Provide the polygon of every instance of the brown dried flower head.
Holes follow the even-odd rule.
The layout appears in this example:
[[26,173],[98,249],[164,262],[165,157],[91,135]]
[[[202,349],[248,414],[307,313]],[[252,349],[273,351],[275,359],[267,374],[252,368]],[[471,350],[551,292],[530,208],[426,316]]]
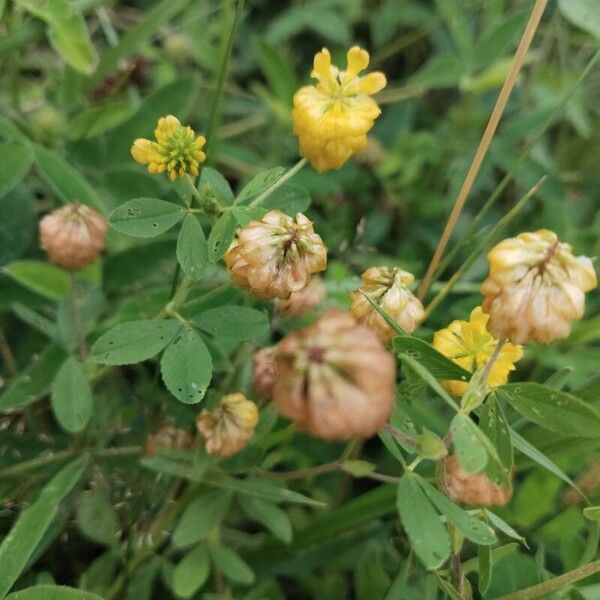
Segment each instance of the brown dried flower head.
[[420,300],[414,296],[408,287],[414,280],[414,276],[410,273],[399,268],[390,268],[385,266],[368,268],[362,275],[363,286],[351,293],[352,304],[351,309],[352,314],[362,323],[374,329],[384,343],[388,342],[394,337],[395,332],[380,314],[373,307],[365,296],[365,294],[376,304],[384,310],[408,333],[413,332],[424,319],[424,311]]
[[369,328],[356,322],[350,313],[332,309],[325,312],[313,325],[289,334],[278,344],[276,356],[276,377],[273,393],[274,402],[280,413],[296,422],[299,427],[314,436],[332,440],[346,440],[355,437],[371,437],[386,423],[393,407],[396,372],[394,359],[385,349],[375,333]]
[[284,316],[291,317],[300,316],[308,312],[320,303],[325,298],[325,287],[320,277],[317,276],[312,278],[310,282],[307,286],[300,290],[292,293],[288,299],[278,299],[276,302],[276,308],[278,312]]
[[235,239],[225,255],[224,259],[234,283],[259,297],[267,299],[274,298],[288,299],[292,293],[301,290],[308,285],[312,274],[324,270],[327,263],[327,251],[319,235],[315,234],[312,222],[299,212],[294,219],[277,210],[272,210],[259,221],[253,221],[238,231]]
[[173,423],[167,423],[160,428],[156,433],[148,436],[144,449],[145,456],[151,456],[162,450],[177,448],[187,449],[191,448],[193,441],[191,434],[187,431],[176,427]]
[[493,248],[488,255],[490,267],[488,278],[484,281],[481,290],[485,297],[482,307],[490,316],[488,329],[498,339],[508,339],[515,344],[522,344],[531,340],[544,343],[567,337],[570,333],[572,320],[582,318],[584,311],[585,293],[597,287],[596,274],[591,260],[583,256],[573,256],[570,244],[561,243],[554,232],[543,229],[533,233],[523,233],[514,238],[505,239]]
[[234,393],[222,397],[218,406],[212,411],[203,411],[198,415],[196,423],[199,431],[204,439],[206,451],[210,454],[221,457],[229,457],[244,448],[252,437],[257,424],[259,415],[257,406],[240,393]]
[[273,388],[275,381],[275,357],[277,350],[276,346],[261,348],[254,356],[253,361],[253,385],[254,389],[258,395],[266,399],[271,398]]
[[105,246],[105,238],[107,230],[107,224],[105,219],[100,213],[89,207],[78,203],[69,203],[51,212],[40,220],[39,226],[41,246],[47,253],[51,261],[69,271],[77,271],[96,261]]
[[455,502],[471,506],[504,506],[510,499],[513,491],[509,488],[500,486],[491,481],[483,472],[473,474],[469,474],[464,471],[455,455],[451,455],[445,458],[442,477],[442,485],[449,498]]
[[[584,495],[590,497],[595,496],[600,488],[600,460],[596,460],[590,464],[586,470],[577,477],[575,484]],[[580,505],[584,502],[584,498],[580,494],[577,489],[570,487],[563,495],[563,502],[568,506],[576,506]]]

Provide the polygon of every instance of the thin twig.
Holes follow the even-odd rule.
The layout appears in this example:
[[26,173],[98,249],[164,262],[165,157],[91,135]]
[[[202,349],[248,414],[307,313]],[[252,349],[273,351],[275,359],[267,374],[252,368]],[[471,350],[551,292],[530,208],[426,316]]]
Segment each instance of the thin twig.
[[497,342],[494,350],[487,363],[486,364],[482,373],[482,382],[487,383],[490,372],[499,356],[501,351],[507,340],[503,339]]
[[318,475],[334,472],[340,469],[341,463],[337,461],[331,462],[313,467],[284,472],[274,472],[259,470],[256,471],[260,476],[272,479],[291,480],[307,478]]
[[489,148],[509,98],[524,62],[526,55],[539,24],[548,0],[536,0],[535,4],[518,46],[509,72],[501,90],[483,135],[462,186],[454,204],[429,266],[419,289],[418,296],[422,301],[428,291],[433,275],[442,257],[450,237],[454,230],[478,172]]
[[536,194],[546,179],[544,176],[512,207],[483,239],[469,256],[464,260],[460,266],[452,276],[442,287],[437,294],[425,308],[425,316],[428,317],[431,313],[449,293],[482,253],[493,243],[496,237],[515,217],[529,200],[532,197]]
[[411,437],[389,423],[386,423],[382,428],[382,430],[387,432],[404,444],[412,446],[416,446],[417,444],[415,440]]
[[6,338],[0,329],[0,353],[5,363],[10,374],[14,376],[18,373],[18,365],[15,358],[11,348]]

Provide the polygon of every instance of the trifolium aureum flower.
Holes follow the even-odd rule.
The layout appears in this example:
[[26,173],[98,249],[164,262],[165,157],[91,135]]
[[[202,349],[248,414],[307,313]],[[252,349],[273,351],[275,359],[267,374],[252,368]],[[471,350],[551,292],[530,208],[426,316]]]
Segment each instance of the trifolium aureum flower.
[[69,271],[77,271],[96,261],[105,246],[105,239],[107,231],[107,223],[103,215],[88,206],[77,203],[69,203],[57,209],[46,215],[40,220],[39,227],[41,247],[46,251],[51,261]]
[[234,393],[222,397],[218,406],[212,411],[203,410],[198,416],[196,421],[197,427],[204,439],[206,451],[210,454],[221,457],[229,457],[244,448],[252,437],[259,418],[258,407],[241,393]]
[[396,370],[394,358],[385,348],[371,329],[358,323],[350,313],[332,309],[327,311],[311,326],[288,334],[277,346],[275,354],[275,381],[273,389],[273,400],[278,411],[295,422],[301,430],[320,438],[332,440],[346,440],[356,437],[371,437],[387,422],[393,407],[395,388]]
[[195,176],[199,174],[199,166],[206,158],[206,154],[202,150],[207,140],[201,135],[197,136],[191,127],[182,125],[177,118],[172,115],[168,115],[159,119],[157,127],[154,132],[156,141],[140,138],[135,140],[131,149],[131,153],[134,159],[139,163],[148,165],[148,173],[167,173],[170,179],[174,180],[186,174]]
[[330,52],[325,48],[314,56],[314,66],[311,76],[319,81],[315,86],[306,86],[299,89],[294,96],[294,108],[292,112],[294,131],[299,140],[300,154],[308,159],[314,168],[319,172],[340,168],[349,158],[367,146],[367,135],[381,111],[376,103],[370,96],[380,91],[386,84],[385,74],[378,72],[374,72],[362,77],[358,74],[368,66],[370,58],[368,52],[356,46],[347,51],[347,69],[342,71],[332,64]]
[[531,340],[544,343],[567,337],[571,330],[571,321],[582,318],[584,311],[585,293],[597,287],[597,277],[591,260],[583,256],[573,256],[570,244],[561,243],[554,232],[544,229],[531,233],[523,233],[514,238],[503,240],[488,253],[489,273],[481,288],[484,297],[483,310],[490,315],[488,330],[499,339],[507,338],[514,343],[525,343]]
[[327,250],[319,235],[314,232],[313,223],[301,213],[292,218],[277,210],[273,210],[257,221],[252,221],[238,231],[234,240],[224,257],[225,262],[234,283],[259,297],[266,299],[276,298],[288,299],[292,293],[303,289],[309,284],[312,274],[326,269],[327,260]]
[[414,280],[414,276],[410,273],[399,268],[384,267],[371,267],[362,274],[363,284],[361,288],[351,293],[352,304],[351,309],[352,314],[361,322],[374,329],[382,341],[388,342],[396,335],[394,331],[381,315],[374,308],[365,296],[369,297],[371,301],[380,307],[408,333],[412,333],[423,320],[425,315],[421,302],[413,294],[408,287]]
[[[452,322],[445,328],[436,332],[433,339],[433,345],[435,349],[472,374],[485,365],[493,354],[498,342],[487,329],[489,315],[485,314],[479,306],[471,312],[469,321],[457,320]],[[515,369],[514,365],[522,356],[522,346],[506,343],[502,347],[489,372],[487,384],[492,387],[496,387],[507,382],[509,373]],[[448,380],[442,382],[445,389],[455,397],[461,397],[467,391],[468,383],[456,380]]]

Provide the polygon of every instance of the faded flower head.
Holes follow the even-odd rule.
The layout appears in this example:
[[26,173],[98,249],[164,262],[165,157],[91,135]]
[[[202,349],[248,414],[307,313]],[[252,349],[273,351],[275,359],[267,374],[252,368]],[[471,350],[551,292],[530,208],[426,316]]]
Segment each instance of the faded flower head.
[[254,356],[253,361],[253,385],[254,389],[259,396],[268,399],[271,397],[273,388],[275,381],[275,357],[277,350],[276,346],[261,348]]
[[221,457],[229,457],[244,448],[252,437],[257,424],[259,415],[257,406],[240,393],[234,393],[222,397],[218,406],[212,411],[203,410],[198,416],[196,421],[197,427],[204,439],[206,451],[210,454]]
[[561,243],[554,232],[543,229],[533,233],[523,233],[514,238],[505,239],[493,248],[488,255],[490,268],[488,278],[484,281],[481,290],[484,295],[483,310],[491,316],[488,325],[491,334],[500,339],[507,338],[514,343],[525,343],[531,340],[544,343],[567,337],[570,333],[572,320],[582,318],[584,311],[585,293],[597,287],[596,274],[591,260],[583,256],[573,256],[570,244]]
[[259,221],[253,221],[238,231],[235,239],[225,255],[224,259],[234,283],[259,297],[267,299],[275,298],[288,299],[293,292],[297,292],[307,286],[313,273],[325,270],[327,262],[327,250],[320,237],[314,232],[313,223],[301,213],[292,218],[277,210],[272,210]]
[[107,224],[105,218],[97,211],[85,205],[77,203],[69,203],[53,211],[42,218],[39,223],[41,247],[46,251],[51,261],[69,271],[77,271],[96,261],[105,246],[105,238],[107,231]]
[[144,449],[145,456],[151,456],[163,450],[167,450],[175,448],[187,449],[192,447],[193,441],[191,434],[187,431],[176,427],[173,423],[167,423],[161,427],[157,432],[148,436]]
[[295,421],[299,428],[316,437],[333,440],[346,440],[355,437],[371,437],[386,423],[393,407],[396,370],[394,360],[371,329],[356,322],[350,313],[329,309],[311,326],[288,334],[278,345],[275,359],[276,371],[273,399],[278,410],[281,414]]
[[387,343],[395,336],[395,332],[380,314],[373,307],[365,296],[365,294],[377,305],[387,312],[407,333],[412,333],[423,320],[425,315],[421,301],[407,288],[414,280],[414,276],[410,273],[399,268],[379,267],[373,267],[366,270],[362,276],[363,286],[351,293],[352,304],[351,309],[352,314],[362,323],[374,329],[382,341]]
[[317,276],[312,278],[308,285],[300,290],[293,292],[288,299],[278,299],[276,302],[276,310],[284,316],[289,317],[300,316],[308,312],[320,303],[325,296],[325,287],[320,277]]
[[301,87],[294,96],[294,108],[292,113],[294,128],[294,133],[298,136],[301,155],[307,158],[318,172],[339,168],[352,156],[367,146],[367,134],[381,112],[376,102],[369,96],[378,92],[386,86],[386,76],[380,72],[374,72],[362,77],[358,74],[368,66],[370,58],[368,52],[356,46],[350,49],[347,54],[347,69],[343,72],[331,63],[331,56],[328,49],[324,48],[314,56],[314,66],[311,77],[318,80],[317,85]]
[[[445,328],[436,332],[433,339],[433,345],[435,349],[472,374],[486,364],[494,352],[498,342],[487,330],[489,315],[485,314],[479,306],[470,313],[470,321],[456,320],[452,322]],[[505,343],[501,349],[489,372],[487,384],[492,387],[496,387],[507,382],[510,371],[516,370],[514,364],[523,356],[522,346]],[[445,389],[454,396],[461,397],[467,391],[468,383],[457,380],[447,380],[442,382]]]
[[140,138],[135,140],[131,149],[131,153],[134,159],[139,163],[148,165],[148,173],[167,173],[173,181],[187,173],[194,176],[199,175],[199,166],[206,158],[206,154],[201,150],[207,141],[203,135],[197,136],[191,127],[183,127],[178,119],[170,114],[159,119],[157,127],[154,132],[156,141]]
[[473,474],[469,474],[464,471],[455,455],[450,455],[445,459],[442,476],[442,486],[449,498],[455,502],[470,506],[502,506],[508,503],[512,495],[512,490],[508,487],[499,486],[493,482],[482,472]]

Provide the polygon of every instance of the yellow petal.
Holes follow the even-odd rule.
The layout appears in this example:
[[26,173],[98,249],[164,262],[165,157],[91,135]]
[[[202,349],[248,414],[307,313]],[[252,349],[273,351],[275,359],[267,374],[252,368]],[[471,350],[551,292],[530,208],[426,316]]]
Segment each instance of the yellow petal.
[[153,161],[156,157],[156,153],[153,146],[153,143],[147,139],[139,138],[134,141],[131,150],[131,154],[135,161],[141,164],[147,164]]
[[378,93],[380,91],[386,86],[387,82],[385,75],[381,72],[374,72],[358,79],[355,89],[356,93],[369,94],[369,95]]
[[347,69],[344,75],[344,81],[348,81],[354,77],[368,66],[370,60],[369,53],[365,50],[357,46],[353,46],[347,53]]

